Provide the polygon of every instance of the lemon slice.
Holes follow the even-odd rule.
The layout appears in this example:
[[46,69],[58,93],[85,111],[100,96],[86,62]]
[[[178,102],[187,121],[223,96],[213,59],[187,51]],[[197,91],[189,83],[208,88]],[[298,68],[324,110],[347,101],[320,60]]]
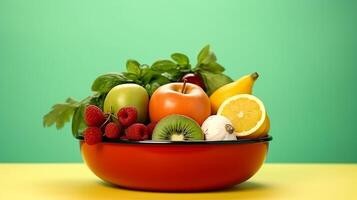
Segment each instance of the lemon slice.
[[236,135],[239,137],[250,138],[254,138],[259,137],[268,132],[270,125],[269,120],[267,116],[265,107],[261,100],[254,96],[249,94],[240,94],[229,98],[223,102],[219,109],[217,113],[218,115],[222,115],[230,119],[234,127]]

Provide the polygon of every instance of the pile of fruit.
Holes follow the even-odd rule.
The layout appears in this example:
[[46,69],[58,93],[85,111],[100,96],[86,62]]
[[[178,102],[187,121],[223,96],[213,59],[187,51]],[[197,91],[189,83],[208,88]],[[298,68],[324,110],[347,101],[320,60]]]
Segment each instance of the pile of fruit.
[[269,133],[270,124],[264,104],[256,97],[252,95],[252,88],[258,77],[258,73],[253,73],[242,77],[235,82],[224,73],[224,68],[219,64],[213,52],[206,46],[198,54],[196,67],[192,68],[187,56],[178,52],[171,55],[172,60],[160,60],[151,65],[141,64],[134,60],[127,60],[127,72],[106,74],[98,77],[92,85],[93,95],[81,101],[70,98],[64,103],[54,105],[51,111],[43,117],[44,126],[50,126],[56,124],[56,128],[61,128],[72,118],[72,132],[75,137],[84,139],[87,144],[92,145],[103,141],[130,140],[136,141],[147,140],[159,141],[163,140],[180,141],[205,140],[211,141],[228,140],[236,140],[242,138],[256,138],[265,136]]

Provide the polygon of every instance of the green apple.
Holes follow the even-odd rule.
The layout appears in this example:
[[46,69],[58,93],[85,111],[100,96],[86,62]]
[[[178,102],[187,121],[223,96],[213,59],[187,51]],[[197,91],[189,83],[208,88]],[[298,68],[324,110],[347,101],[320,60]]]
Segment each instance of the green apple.
[[141,86],[136,84],[126,83],[128,84],[123,84],[116,86],[110,90],[105,99],[104,104],[104,112],[108,113],[111,112],[116,115],[121,108],[131,106],[136,108],[138,112],[138,122],[145,123],[148,118],[148,110],[149,96],[146,90]]

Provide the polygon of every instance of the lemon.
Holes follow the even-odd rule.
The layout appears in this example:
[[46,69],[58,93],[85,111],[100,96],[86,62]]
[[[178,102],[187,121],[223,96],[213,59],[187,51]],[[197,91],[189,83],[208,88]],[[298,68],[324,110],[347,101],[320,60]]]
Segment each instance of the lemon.
[[232,123],[234,127],[236,135],[243,138],[255,138],[263,136],[267,134],[270,128],[270,121],[267,115],[265,107],[262,101],[256,97],[252,95],[248,94],[240,94],[231,97],[225,100],[219,108],[217,114],[227,117]]

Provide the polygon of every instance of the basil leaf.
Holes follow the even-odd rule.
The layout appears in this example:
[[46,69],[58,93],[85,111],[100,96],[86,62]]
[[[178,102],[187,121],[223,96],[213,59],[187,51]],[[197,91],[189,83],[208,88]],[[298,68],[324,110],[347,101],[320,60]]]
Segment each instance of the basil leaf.
[[104,101],[107,94],[108,93],[96,93],[86,98],[81,101],[79,107],[78,106],[74,112],[72,119],[72,133],[74,137],[76,137],[83,136],[83,132],[84,130],[87,126],[84,120],[84,114],[85,108],[89,105],[95,105],[102,109],[103,110]]
[[166,72],[172,70],[177,70],[177,65],[173,62],[170,60],[160,60],[153,63],[153,65],[151,67],[152,70],[162,72]]
[[159,75],[154,75],[152,81],[149,83],[145,85],[145,88],[150,96],[151,96],[156,89],[162,85],[172,82],[169,79],[163,76]]
[[197,65],[195,66],[200,66],[202,64],[206,64],[214,62],[216,62],[217,59],[215,55],[211,50],[210,52],[210,47],[211,46],[207,45],[199,52],[197,59]]
[[197,64],[202,63],[202,62],[208,55],[210,51],[210,47],[211,46],[207,45],[203,48],[202,48],[197,57]]
[[90,99],[88,103],[88,104],[95,105],[102,109],[103,111],[104,102],[105,98],[107,94],[108,93],[97,93],[93,95]]
[[143,68],[141,72],[142,76],[140,78],[143,84],[145,85],[149,83],[155,74],[150,68]]
[[211,63],[216,62],[217,59],[214,53],[212,52],[210,52],[208,56],[204,59],[203,59],[201,63],[203,64],[207,64]]
[[154,91],[151,89],[151,83],[150,85],[149,83],[145,85],[145,89],[149,95],[150,97],[152,95]]
[[149,96],[153,96],[152,95],[156,90],[158,88],[161,86],[160,84],[156,82],[151,82],[153,83],[146,84],[145,87],[146,91],[148,92]]
[[171,57],[175,62],[176,60],[176,63],[182,66],[187,66],[189,63],[189,59],[186,55],[179,53],[173,53],[171,56]]
[[117,85],[125,83],[129,81],[131,81],[122,74],[117,74],[112,73],[108,74],[105,74],[98,77],[96,79],[93,83],[91,89],[93,90],[91,91],[102,93],[108,93],[111,89]]
[[179,71],[172,71],[168,72],[165,72],[160,75],[170,80],[170,82],[176,82],[182,77],[182,73]]
[[74,99],[70,97],[68,98],[67,98],[65,102],[69,104],[76,105],[77,105],[80,103]]
[[224,67],[223,67],[219,64],[215,62],[212,62],[204,65],[200,65],[198,68],[201,70],[202,70],[214,73],[221,73],[225,70]]
[[126,67],[128,72],[131,73],[135,74],[139,76],[140,76],[140,63],[135,60],[133,60],[129,59],[128,61],[127,59]]
[[220,87],[229,83],[233,82],[233,80],[229,77],[221,73],[219,73],[219,74],[206,71],[199,71],[199,72],[202,77],[206,87],[206,91],[208,95],[211,95],[214,91]]
[[73,136],[77,138],[77,137],[82,136],[83,136],[83,132],[84,130],[87,126],[84,120],[84,111],[87,105],[88,104],[81,104],[75,111],[72,118],[72,132]]
[[76,108],[80,106],[80,103],[74,100],[75,99],[68,98],[65,103],[55,104],[52,108],[52,110],[43,117],[43,126],[45,127],[49,127],[53,125],[54,124],[56,124],[56,128],[59,129],[63,127],[65,123],[69,121],[74,112]]
[[139,80],[139,76],[136,74],[128,72],[124,72],[122,73],[126,78],[128,83],[129,82],[137,82]]
[[156,76],[154,80],[151,81],[151,83],[158,83],[159,85],[163,85],[169,83],[170,83],[170,81],[167,77],[161,76]]
[[148,92],[149,96],[153,96],[152,95],[156,90],[158,88],[161,86],[159,83],[153,82],[154,83],[147,84],[145,87],[146,91]]
[[149,95],[150,93],[150,96],[162,85],[157,82],[153,82],[149,85],[151,85],[151,89]]

